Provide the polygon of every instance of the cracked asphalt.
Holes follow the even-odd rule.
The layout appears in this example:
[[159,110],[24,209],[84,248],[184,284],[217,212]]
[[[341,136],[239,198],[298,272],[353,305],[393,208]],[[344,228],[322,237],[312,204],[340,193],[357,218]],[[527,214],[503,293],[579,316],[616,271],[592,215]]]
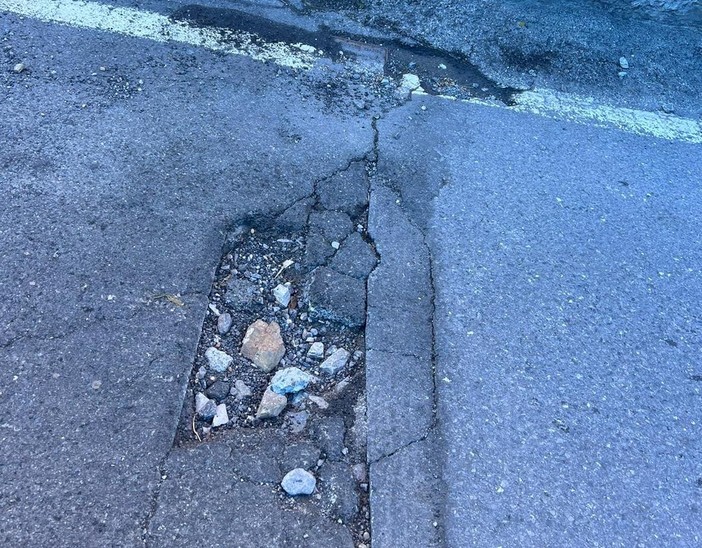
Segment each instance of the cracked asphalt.
[[[523,68],[486,46],[497,25],[490,16],[461,13],[439,28],[425,9],[409,19],[403,6],[373,6],[342,16],[317,3],[206,1],[201,5],[225,11],[233,7],[305,29],[304,39],[317,40],[320,22],[357,40],[364,33],[372,45],[349,57],[320,55],[309,69],[292,69],[283,56],[262,62],[180,40],[163,41],[48,22],[0,10],[0,328],[0,544],[16,546],[354,546],[349,530],[305,500],[287,506],[276,483],[285,456],[278,434],[178,448],[174,440],[208,304],[208,297],[227,233],[248,220],[277,222],[306,202],[325,180],[345,192],[344,173],[361,161],[370,178],[368,230],[380,260],[367,281],[365,382],[372,546],[692,546],[700,544],[700,372],[702,275],[699,174],[702,166],[699,141],[658,137],[582,116],[576,122],[509,109],[499,102],[467,103],[417,93],[403,97],[378,67],[383,36],[395,44],[407,41],[410,23],[424,46],[463,50],[497,88],[543,85],[662,115],[654,120],[699,127],[696,41],[685,26],[667,46],[682,53],[662,69],[654,47],[640,51],[652,63],[621,87],[603,59],[620,54],[600,41],[588,61],[580,36],[547,64]],[[533,39],[514,38],[514,51],[537,55],[550,40],[552,14],[535,23],[533,5],[526,10]],[[176,2],[118,0],[112,4],[185,17]],[[651,30],[663,37],[668,27],[634,20],[628,48]],[[455,20],[482,25],[476,39],[457,40]],[[605,17],[589,36],[604,37]],[[386,20],[394,29],[360,26]],[[493,19],[519,17],[501,10]],[[161,299],[176,294],[181,304]]]

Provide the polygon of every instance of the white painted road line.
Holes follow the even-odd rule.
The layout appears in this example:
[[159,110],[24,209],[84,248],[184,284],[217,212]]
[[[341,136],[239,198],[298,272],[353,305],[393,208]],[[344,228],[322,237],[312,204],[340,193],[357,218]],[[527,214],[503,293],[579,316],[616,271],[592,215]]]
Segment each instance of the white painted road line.
[[[116,7],[92,1],[78,0],[0,0],[0,10],[48,22],[98,30],[162,42],[177,42],[225,53],[247,56],[255,60],[272,62],[282,66],[299,69],[313,68],[320,55],[310,45],[254,40],[250,33],[221,29],[197,28],[156,13],[132,8]],[[700,121],[657,112],[652,112],[599,104],[592,99],[545,89],[537,89],[516,94],[514,106],[506,106],[500,103],[469,99],[468,102],[482,104],[541,115],[549,118],[602,127],[614,128],[631,133],[664,139],[698,144],[702,144],[702,125]]]
[[[702,144],[702,122],[669,114],[639,110],[597,103],[594,99],[547,89],[535,89],[515,94],[513,105],[508,106],[500,102],[481,99],[466,99],[461,102],[511,110],[519,112],[534,114],[557,120],[567,121],[580,124],[620,130],[629,133],[673,141]],[[414,91],[412,95],[429,95],[422,91]],[[455,97],[441,95],[442,98],[457,101]]]
[[698,121],[663,113],[638,110],[599,104],[592,99],[546,89],[537,89],[518,94],[515,98],[516,104],[510,108],[518,111],[529,112],[560,120],[569,120],[577,123],[615,128],[639,135],[652,136],[663,139],[701,144],[702,140],[702,124]]
[[177,42],[235,55],[243,55],[258,61],[269,61],[285,67],[300,69],[310,69],[318,58],[314,53],[314,49],[307,45],[277,42],[265,43],[259,40],[253,41],[252,34],[221,29],[195,28],[184,22],[174,21],[168,17],[157,13],[131,8],[117,7],[91,1],[75,0],[0,0],[0,10],[46,22],[63,24],[82,28],[93,29],[162,42]]

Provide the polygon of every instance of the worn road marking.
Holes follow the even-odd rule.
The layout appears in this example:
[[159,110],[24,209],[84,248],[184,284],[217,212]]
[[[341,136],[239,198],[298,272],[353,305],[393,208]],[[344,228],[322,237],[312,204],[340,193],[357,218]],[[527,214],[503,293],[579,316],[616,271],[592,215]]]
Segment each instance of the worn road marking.
[[652,136],[668,140],[696,143],[702,143],[702,124],[698,121],[669,114],[599,104],[593,99],[546,89],[537,89],[519,94],[515,97],[516,104],[510,108],[514,110],[539,114],[553,118],[591,125],[616,128],[639,135]]
[[91,1],[77,0],[0,0],[0,10],[48,22],[104,31],[162,42],[178,42],[235,55],[243,55],[259,61],[269,61],[290,68],[307,69],[313,66],[317,57],[310,45],[255,41],[250,33],[233,31],[225,29],[214,29],[191,27],[186,23],[172,20],[164,15],[139,9],[118,7]]
[[[116,7],[92,1],[79,0],[0,0],[0,9],[9,12],[43,21],[99,30],[163,42],[178,42],[236,55],[243,55],[259,61],[269,61],[289,68],[308,69],[313,67],[320,54],[309,45],[255,40],[252,34],[239,31],[193,27],[184,22],[174,21],[163,15],[133,8]],[[515,105],[507,106],[501,103],[470,99],[469,103],[476,103],[536,114],[555,119],[596,126],[614,128],[631,133],[669,140],[702,144],[702,125],[700,121],[667,114],[599,104],[592,99],[545,89],[536,89],[515,94]]]
[[[509,106],[499,102],[480,99],[461,99],[460,102],[500,108],[543,116],[549,118],[605,128],[612,128],[643,136],[649,136],[672,141],[702,144],[702,121],[677,116],[669,114],[619,107],[598,103],[594,99],[547,89],[535,89],[514,94],[514,104]],[[424,92],[416,91],[412,94],[428,95]],[[449,96],[440,97],[451,100],[459,100]]]

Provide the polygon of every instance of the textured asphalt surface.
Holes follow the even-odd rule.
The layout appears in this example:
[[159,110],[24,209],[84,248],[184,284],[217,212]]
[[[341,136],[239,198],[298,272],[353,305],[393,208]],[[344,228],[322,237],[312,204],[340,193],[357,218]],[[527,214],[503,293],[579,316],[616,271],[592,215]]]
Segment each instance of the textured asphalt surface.
[[[443,508],[444,540],[448,546],[691,546],[700,543],[699,510],[702,480],[698,457],[702,449],[699,303],[702,298],[701,191],[698,184],[702,163],[699,146],[643,138],[474,105],[456,105],[429,98],[413,101],[380,122],[381,174],[399,185],[408,210],[423,211],[434,264],[437,402],[446,495]],[[419,193],[410,180],[421,169],[430,174]]]
[[[0,24],[16,56],[3,64],[0,110],[0,160],[3,199],[0,203],[0,305],[2,369],[0,373],[2,512],[0,544],[19,546],[131,546],[139,544],[155,501],[160,466],[171,447],[204,314],[213,271],[220,257],[224,229],[251,215],[278,212],[312,190],[313,184],[373,148],[370,120],[325,106],[326,84],[300,83],[294,76],[240,57],[224,57],[201,50],[40,23],[3,15]],[[158,295],[179,294],[185,306],[174,306]],[[20,59],[29,67],[22,75],[9,70]]]
[[[699,97],[702,86],[700,59],[702,52],[702,5],[698,2],[673,2],[618,0],[585,0],[561,1],[539,0],[492,0],[470,1],[442,0],[373,0],[361,3],[351,0],[310,0],[306,5],[312,4],[321,10],[340,10],[351,18],[372,26],[394,31],[410,40],[451,52],[466,58],[489,77],[503,84],[522,89],[537,87],[594,97],[597,101],[652,111],[673,111],[680,115],[699,118],[702,113]],[[624,71],[618,63],[622,56],[628,60],[629,68]],[[679,9],[660,9],[664,3]]]
[[[360,110],[330,82],[338,72],[304,74],[199,49],[52,25],[0,13],[0,242],[0,410],[0,544],[18,546],[142,546],[150,527],[163,531],[162,546],[179,526],[188,543],[254,545],[342,545],[336,525],[311,518],[277,516],[271,488],[245,483],[233,490],[218,472],[231,466],[226,446],[203,446],[180,453],[171,448],[225,230],[252,216],[271,217],[311,192],[315,183],[371,152],[379,157],[373,182],[369,226],[382,260],[368,285],[368,354],[369,455],[374,546],[699,545],[700,465],[700,264],[700,147],[554,121],[498,109],[419,97],[385,114],[374,135],[370,111]],[[434,12],[389,2],[369,5],[369,19],[394,20],[399,31],[463,53],[504,84],[547,85],[637,107],[699,116],[698,36],[683,27],[669,37],[667,53],[646,44],[642,72],[637,75],[636,49],[648,32],[665,33],[647,21],[633,20],[626,52],[603,40],[587,41],[583,23],[567,41],[569,24],[554,25],[555,14],[526,3],[527,17],[511,11],[517,3],[469,17],[459,2]],[[616,63],[623,53],[635,59],[629,79],[620,80]],[[120,0],[114,4],[171,10],[164,2]],[[491,39],[506,19],[514,24],[499,42]],[[607,36],[607,18],[593,24],[594,36]],[[455,24],[480,29],[459,41]],[[174,477],[166,483],[161,473],[167,460]],[[163,299],[166,294],[179,294],[183,307]],[[10,70],[20,60],[29,68],[18,75]],[[213,529],[233,537],[206,538]],[[193,523],[195,512],[211,520]]]

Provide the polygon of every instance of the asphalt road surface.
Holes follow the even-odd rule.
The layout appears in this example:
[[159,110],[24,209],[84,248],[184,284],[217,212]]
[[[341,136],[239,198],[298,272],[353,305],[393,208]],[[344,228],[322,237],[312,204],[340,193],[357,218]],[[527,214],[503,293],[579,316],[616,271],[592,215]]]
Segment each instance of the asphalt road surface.
[[[272,219],[315,192],[318,183],[363,160],[370,175],[368,231],[381,260],[368,282],[366,378],[372,546],[694,546],[700,544],[699,509],[702,494],[700,360],[702,126],[699,121],[699,40],[689,26],[672,35],[659,21],[632,20],[631,44],[642,44],[647,31],[668,39],[668,65],[657,65],[655,47],[644,50],[650,63],[637,73],[638,56],[598,41],[589,59],[580,37],[555,54],[543,45],[568,26],[548,26],[555,13],[522,26],[514,11],[472,18],[482,37],[490,37],[506,17],[516,25],[500,45],[514,60],[456,37],[453,16],[437,27],[428,11],[416,11],[414,63],[383,70],[382,63],[408,44],[406,4],[331,12],[327,4],[202,2],[205,8],[240,9],[256,16],[241,29],[212,30],[205,16],[232,12],[190,11],[171,1],[115,2],[124,12],[93,2],[0,0],[0,477],[0,544],[17,546],[134,546],[186,544],[250,546],[345,546],[353,543],[348,529],[324,515],[280,511],[281,490],[269,482],[237,484],[228,477],[232,448],[217,442],[182,451],[173,444],[213,279],[227,231],[249,219]],[[427,95],[402,83],[402,73],[423,70],[427,59],[436,65],[419,80],[435,84],[445,62],[462,66],[460,74],[484,78],[486,91],[456,88],[468,102]],[[633,65],[627,78],[618,75],[623,54]],[[602,18],[590,36],[602,36],[610,19]],[[474,53],[458,60],[440,49]],[[488,96],[511,93],[509,104]],[[377,23],[395,19],[392,30]]]

